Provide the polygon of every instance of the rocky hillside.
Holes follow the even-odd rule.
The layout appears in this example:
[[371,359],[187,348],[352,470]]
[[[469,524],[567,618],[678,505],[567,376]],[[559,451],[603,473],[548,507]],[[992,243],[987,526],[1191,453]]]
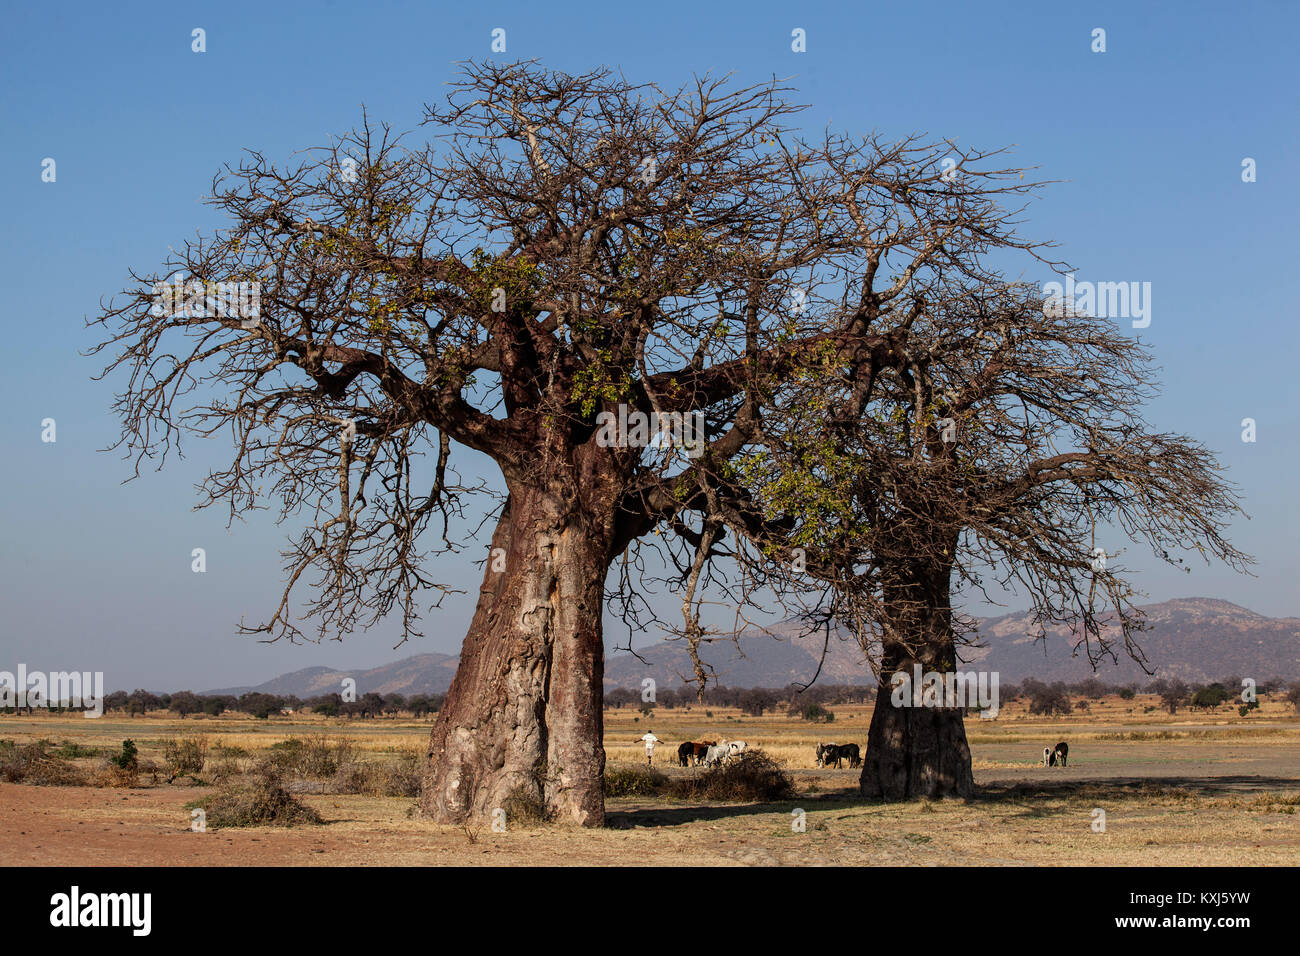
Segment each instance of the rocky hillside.
[[[1300,618],[1269,618],[1223,600],[1187,597],[1145,607],[1152,629],[1139,639],[1158,677],[1202,682],[1231,676],[1300,679]],[[746,635],[737,642],[718,642],[707,647],[702,657],[714,667],[722,684],[733,687],[779,687],[811,680],[821,663],[820,683],[866,684],[873,678],[857,645],[833,637],[823,659],[824,636],[798,637],[789,625],[773,629],[774,636]],[[1002,681],[1018,682],[1028,677],[1046,681],[1079,681],[1093,675],[1085,656],[1071,653],[1077,639],[1066,628],[1048,630],[1046,643],[1034,643],[1027,614],[1017,613],[980,621],[980,647],[967,648],[968,667],[999,672]],[[369,670],[347,672],[315,667],[289,673],[255,687],[230,688],[212,693],[241,693],[248,690],[307,697],[338,690],[344,676],[356,679],[358,693],[440,694],[448,689],[458,659],[453,654],[422,654]],[[627,653],[611,653],[605,665],[605,688],[638,688],[645,677],[652,677],[662,688],[678,688],[692,672],[688,654],[681,642],[662,642],[638,651],[639,658]],[[1117,665],[1103,661],[1096,675],[1108,683],[1144,682],[1149,679],[1137,665],[1125,658]]]

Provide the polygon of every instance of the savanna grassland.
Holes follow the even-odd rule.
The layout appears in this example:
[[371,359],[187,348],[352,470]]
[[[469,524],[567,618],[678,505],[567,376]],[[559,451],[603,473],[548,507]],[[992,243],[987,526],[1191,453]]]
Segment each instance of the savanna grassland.
[[[1021,701],[1005,704],[997,720],[967,720],[979,794],[974,799],[878,804],[856,796],[857,770],[815,767],[817,741],[865,743],[871,707],[841,704],[830,723],[696,706],[644,713],[625,707],[605,712],[608,775],[621,781],[607,801],[609,826],[581,832],[539,823],[510,808],[506,830],[436,826],[414,816],[414,790],[432,718],[349,720],[297,715],[258,720],[240,715],[218,717],[33,715],[0,717],[0,782],[0,803],[0,845],[9,864],[299,865],[544,864],[708,865],[757,864],[918,864],[1296,865],[1300,859],[1300,719],[1285,701],[1267,698],[1245,719],[1230,707],[1164,713],[1155,697],[1102,698],[1067,716],[1031,716]],[[676,767],[676,744],[699,739],[743,740],[781,763],[795,787],[788,799],[712,800],[682,788],[705,770]],[[278,794],[304,813],[295,826],[223,824],[214,798],[249,794],[270,767]],[[1062,739],[1070,744],[1069,767],[1041,767],[1041,749]],[[649,729],[659,737],[654,776],[633,772],[647,761],[638,738]],[[128,738],[138,749],[130,773],[112,764]],[[197,806],[209,814],[206,833],[191,829]]]

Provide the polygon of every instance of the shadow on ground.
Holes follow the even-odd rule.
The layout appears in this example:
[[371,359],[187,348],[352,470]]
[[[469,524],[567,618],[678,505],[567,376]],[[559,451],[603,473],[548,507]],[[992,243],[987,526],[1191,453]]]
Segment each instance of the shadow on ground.
[[[1154,780],[1139,778],[1122,778],[1106,780],[1060,781],[1034,784],[994,782],[978,787],[975,795],[963,803],[993,806],[1004,804],[1025,811],[1032,816],[1049,816],[1062,812],[1064,808],[1025,807],[1024,801],[1035,799],[1067,800],[1074,798],[1123,800],[1163,796],[1210,797],[1272,791],[1300,791],[1300,778],[1255,775],[1233,775],[1229,776],[1167,777]],[[636,806],[607,812],[607,826],[613,829],[676,826],[703,821],[712,821],[775,813],[788,814],[795,808],[814,810],[828,807],[883,806],[883,801],[863,798],[855,786],[836,790],[804,795],[793,800],[739,804],[709,804]],[[901,807],[921,805],[928,801],[918,799],[893,805]]]

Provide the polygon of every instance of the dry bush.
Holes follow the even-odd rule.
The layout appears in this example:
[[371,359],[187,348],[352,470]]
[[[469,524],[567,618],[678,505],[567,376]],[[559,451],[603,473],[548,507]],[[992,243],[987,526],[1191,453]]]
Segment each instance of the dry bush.
[[682,798],[734,801],[774,801],[791,799],[797,794],[793,782],[778,762],[762,750],[758,748],[747,750],[698,776],[682,778],[674,782],[673,790]]
[[421,783],[421,757],[418,751],[407,750],[399,752],[396,762],[374,761],[369,762],[351,761],[340,766],[334,776],[332,789],[336,792],[375,796],[418,797]]
[[523,786],[513,789],[503,802],[503,809],[506,814],[506,827],[517,825],[534,826],[548,822],[549,816],[545,803],[537,793]]
[[80,786],[88,783],[86,774],[67,761],[57,758],[49,753],[51,745],[49,741],[41,740],[25,745],[19,745],[10,740],[0,741],[0,780],[39,786]]
[[647,767],[616,767],[606,769],[604,776],[604,793],[607,798],[622,797],[645,797],[662,795],[669,791],[669,778],[661,772]]
[[205,735],[196,734],[176,738],[168,737],[161,741],[169,782],[182,775],[195,776],[202,772],[207,761],[208,749],[208,740]]
[[103,788],[133,788],[138,786],[140,771],[137,765],[124,767],[105,759],[95,770],[91,776],[89,781],[92,786]]
[[240,786],[224,786],[212,795],[186,805],[188,809],[198,807],[205,811],[207,825],[214,828],[233,828],[263,826],[292,826],[306,824],[318,824],[323,821],[317,811],[299,801],[285,790],[278,775],[273,773],[260,773],[251,784]]
[[100,756],[104,752],[99,748],[86,746],[64,739],[52,752],[52,756],[62,759],[75,759]]
[[249,751],[241,747],[229,747],[229,745],[218,743],[212,747],[212,760],[208,766],[208,777],[212,778],[213,783],[227,783],[232,778],[239,777],[253,761],[247,760]]
[[224,782],[239,776],[243,773],[243,764],[237,757],[227,754],[220,754],[215,760],[210,763],[209,776],[214,783]]
[[292,737],[273,745],[267,761],[278,772],[307,778],[324,779],[334,777],[341,767],[356,762],[356,745],[346,738],[331,739],[323,733],[302,738]]

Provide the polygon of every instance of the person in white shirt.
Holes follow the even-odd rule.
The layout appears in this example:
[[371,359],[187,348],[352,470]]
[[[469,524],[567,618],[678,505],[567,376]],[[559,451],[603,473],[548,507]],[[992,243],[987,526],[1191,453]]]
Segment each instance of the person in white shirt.
[[645,744],[648,765],[652,767],[653,761],[654,744],[662,742],[652,732],[648,732],[640,738]]

